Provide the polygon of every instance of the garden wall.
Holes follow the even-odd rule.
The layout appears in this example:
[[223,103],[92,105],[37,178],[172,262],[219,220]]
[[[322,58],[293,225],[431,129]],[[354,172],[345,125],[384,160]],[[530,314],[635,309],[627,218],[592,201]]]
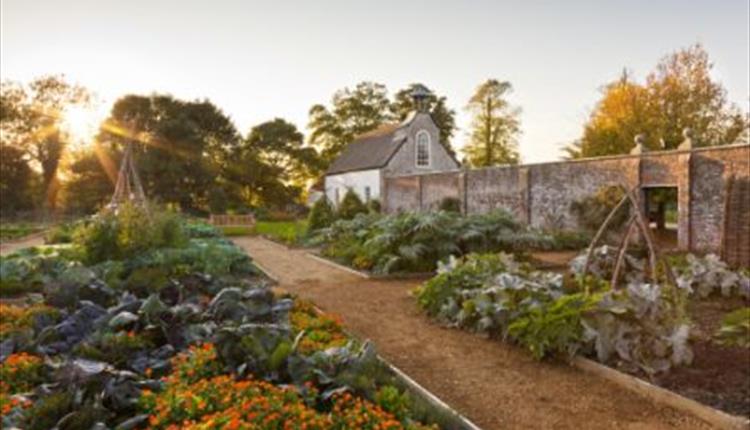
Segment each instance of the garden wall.
[[460,199],[465,213],[481,213],[500,208],[508,210],[521,220],[535,227],[556,228],[577,228],[577,222],[570,210],[571,203],[590,195],[603,186],[619,184],[641,190],[651,187],[678,187],[678,240],[680,249],[707,252],[729,253],[734,264],[750,266],[750,145],[745,144],[686,150],[667,151],[517,166],[506,166],[436,174],[384,177],[383,207],[386,212],[435,210],[444,198],[452,197]]

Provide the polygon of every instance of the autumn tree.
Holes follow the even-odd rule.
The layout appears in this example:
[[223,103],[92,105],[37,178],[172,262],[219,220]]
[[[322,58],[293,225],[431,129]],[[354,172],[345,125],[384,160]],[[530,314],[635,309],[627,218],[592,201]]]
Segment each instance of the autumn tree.
[[50,75],[35,79],[27,85],[11,82],[3,82],[0,88],[0,133],[2,137],[2,143],[22,150],[28,155],[29,161],[35,164],[41,172],[43,189],[46,193],[46,208],[54,209],[57,200],[58,182],[58,168],[65,148],[70,139],[62,125],[65,109],[76,104],[87,104],[91,96],[83,87],[68,83],[63,76]]
[[725,88],[711,77],[712,64],[706,51],[701,45],[694,45],[664,57],[647,77],[644,84],[637,83],[626,72],[616,81],[603,87],[603,95],[585,125],[582,137],[565,151],[573,158],[627,153],[632,149],[635,135],[642,133],[646,135],[646,144],[649,149],[675,149],[683,140],[682,132],[686,128],[691,128],[696,144],[703,146],[728,144],[747,139],[748,119],[737,107],[728,102]]
[[466,108],[473,116],[471,127],[470,138],[463,150],[469,164],[473,167],[481,167],[505,164],[516,164],[520,161],[517,147],[517,138],[520,133],[520,109],[512,106],[507,99],[513,88],[509,82],[489,79],[479,86],[469,101]]
[[319,149],[323,162],[326,166],[339,155],[343,148],[357,136],[374,129],[391,119],[389,108],[390,104],[385,86],[381,84],[370,82],[360,82],[354,89],[346,88],[335,93],[332,99],[330,108],[320,104],[316,104],[310,109],[309,114],[310,144]]
[[[456,128],[455,117],[455,111],[447,107],[446,97],[435,95],[431,90],[429,95],[426,100],[427,109],[440,132],[440,139],[441,143],[449,153],[455,156],[455,151],[452,146],[451,141],[455,133]],[[405,120],[410,113],[416,110],[415,102],[412,96],[415,89],[422,84],[414,83],[395,93],[393,102],[390,105],[390,110],[393,116],[399,121]]]

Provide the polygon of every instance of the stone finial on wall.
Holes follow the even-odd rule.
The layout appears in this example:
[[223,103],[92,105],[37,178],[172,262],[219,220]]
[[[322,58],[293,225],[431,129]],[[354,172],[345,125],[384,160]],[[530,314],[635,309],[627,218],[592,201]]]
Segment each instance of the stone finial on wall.
[[639,155],[647,151],[645,144],[646,139],[645,138],[645,134],[640,134],[636,135],[634,139],[635,145],[631,151],[630,152],[631,155]]
[[693,132],[691,128],[687,127],[683,129],[682,134],[684,138],[683,142],[678,146],[678,150],[690,150],[694,148]]

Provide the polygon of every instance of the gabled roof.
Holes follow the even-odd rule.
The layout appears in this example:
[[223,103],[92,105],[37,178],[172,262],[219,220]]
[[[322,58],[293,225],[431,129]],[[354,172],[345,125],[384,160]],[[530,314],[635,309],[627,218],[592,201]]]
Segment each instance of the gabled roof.
[[405,137],[395,140],[394,139],[396,132],[403,124],[386,124],[372,131],[359,136],[345,148],[336,160],[332,163],[327,172],[328,175],[355,171],[375,169],[385,167],[394,154],[397,152],[401,145],[406,139]]

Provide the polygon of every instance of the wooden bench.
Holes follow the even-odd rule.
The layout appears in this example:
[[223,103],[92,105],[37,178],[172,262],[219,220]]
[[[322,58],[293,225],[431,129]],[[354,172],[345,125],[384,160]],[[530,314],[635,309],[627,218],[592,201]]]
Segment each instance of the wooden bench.
[[242,215],[211,214],[209,221],[212,225],[220,227],[223,226],[236,226],[251,227],[255,226],[256,221],[252,214]]

